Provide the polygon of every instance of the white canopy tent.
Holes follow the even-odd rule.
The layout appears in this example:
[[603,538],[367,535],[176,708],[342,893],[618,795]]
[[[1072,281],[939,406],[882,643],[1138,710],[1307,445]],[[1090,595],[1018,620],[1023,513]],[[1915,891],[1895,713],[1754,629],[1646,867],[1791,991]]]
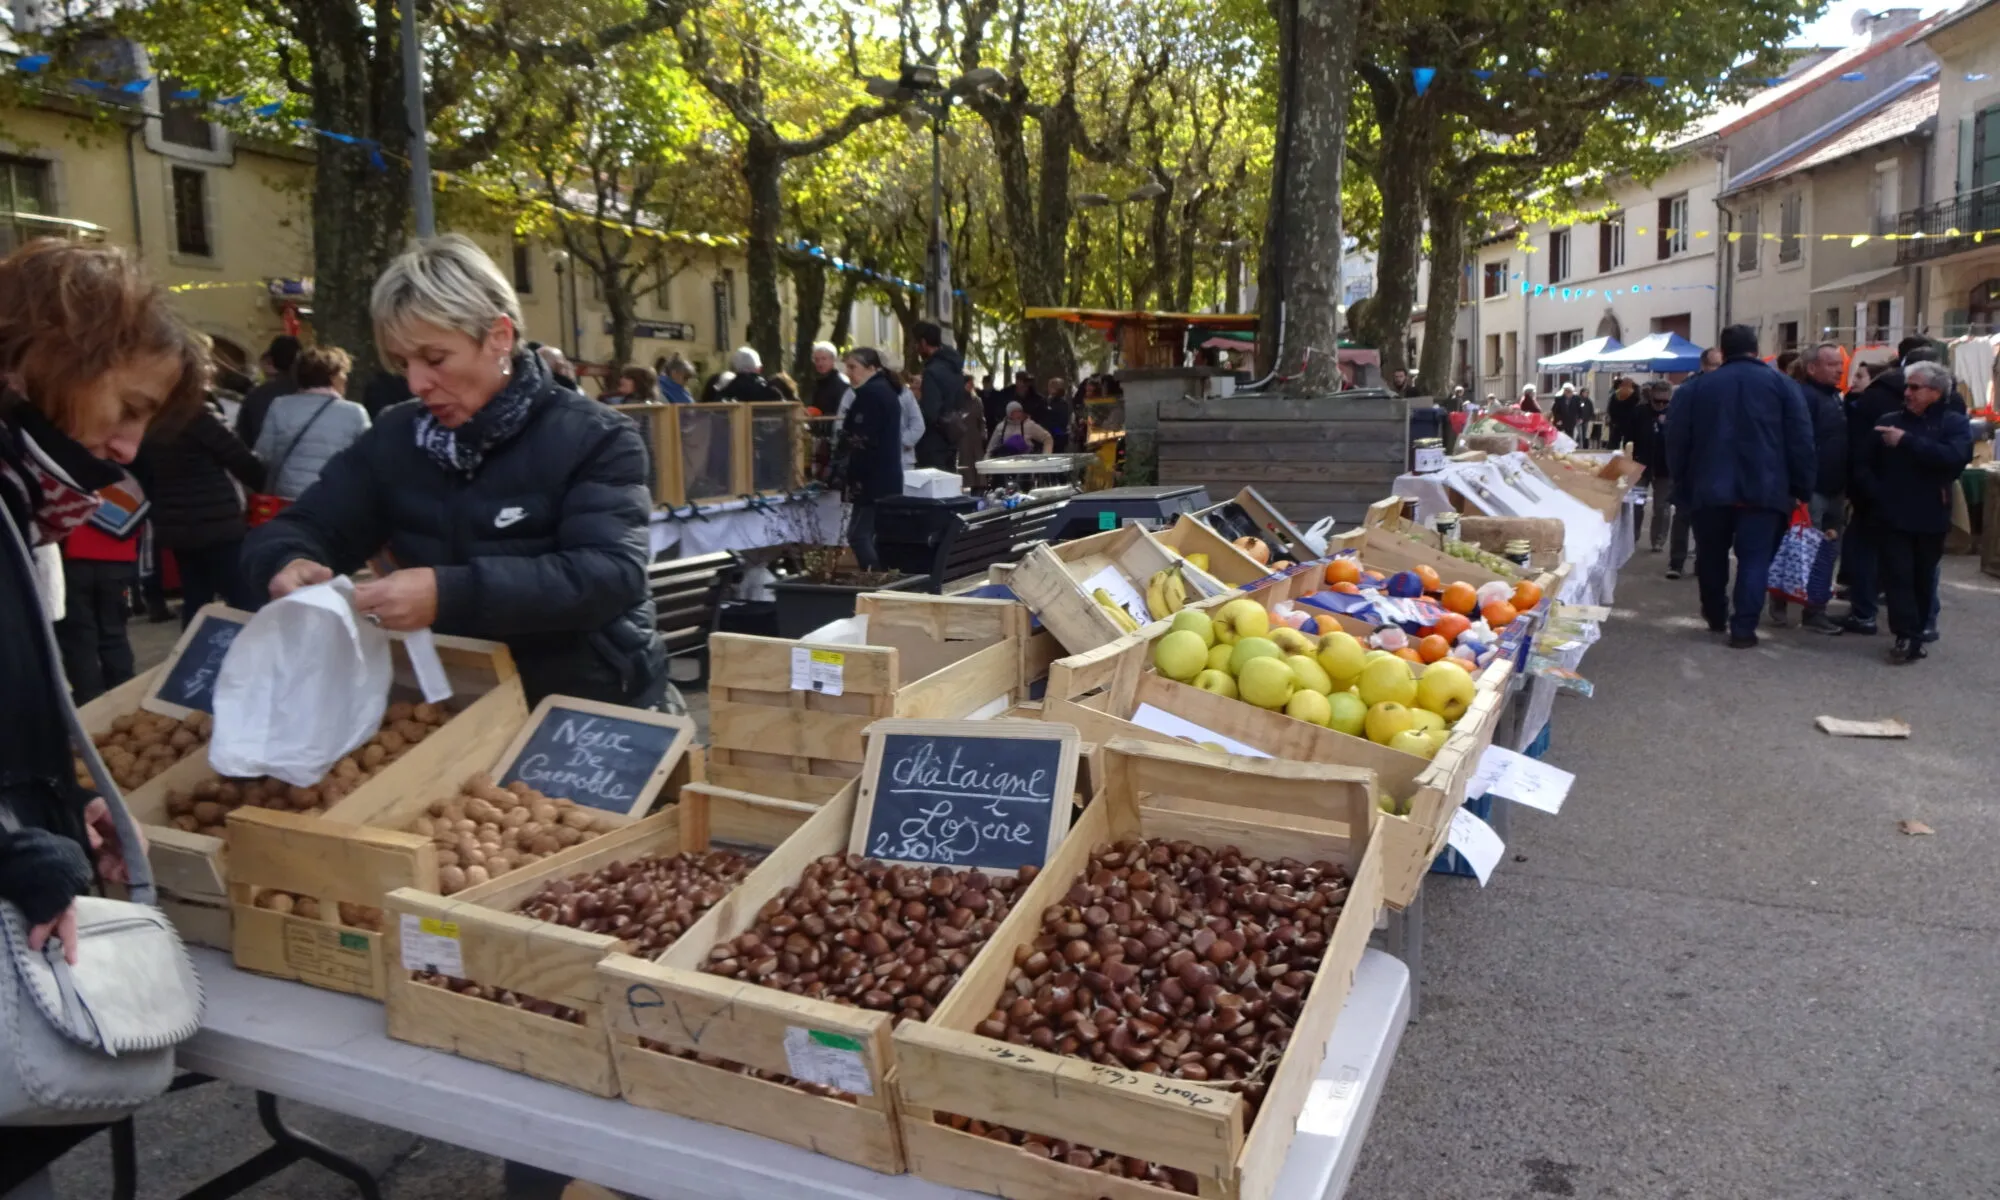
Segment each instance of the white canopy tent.
[[1546,370],[1591,370],[1597,359],[1607,354],[1623,349],[1622,343],[1615,336],[1602,336],[1581,343],[1564,351],[1539,359],[1537,365]]

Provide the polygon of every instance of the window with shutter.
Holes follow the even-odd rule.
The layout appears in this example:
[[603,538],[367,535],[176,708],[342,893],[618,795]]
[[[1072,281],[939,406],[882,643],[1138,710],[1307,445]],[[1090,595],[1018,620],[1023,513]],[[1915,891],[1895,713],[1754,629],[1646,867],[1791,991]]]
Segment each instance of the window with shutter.
[[1671,252],[1669,235],[1667,231],[1671,220],[1672,200],[1667,197],[1658,201],[1656,229],[1657,258],[1663,260],[1668,258]]
[[1761,212],[1759,208],[1750,208],[1739,214],[1740,235],[1737,245],[1737,269],[1741,274],[1758,270],[1760,260]]

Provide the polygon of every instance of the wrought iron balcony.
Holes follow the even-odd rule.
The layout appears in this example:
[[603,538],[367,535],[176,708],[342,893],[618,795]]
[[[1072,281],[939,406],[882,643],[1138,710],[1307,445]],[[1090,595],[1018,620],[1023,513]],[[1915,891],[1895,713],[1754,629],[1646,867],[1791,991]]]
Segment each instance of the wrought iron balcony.
[[1897,263],[1906,264],[1932,260],[1984,246],[2000,247],[2000,183],[1969,191],[1924,207],[1899,213],[1897,221]]

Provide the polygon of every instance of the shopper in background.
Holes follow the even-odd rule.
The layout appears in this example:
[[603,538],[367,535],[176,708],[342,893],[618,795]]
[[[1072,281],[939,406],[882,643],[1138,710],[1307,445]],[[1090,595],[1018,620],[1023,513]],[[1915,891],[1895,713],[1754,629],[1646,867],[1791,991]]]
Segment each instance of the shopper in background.
[[1054,452],[1061,453],[1068,451],[1070,439],[1070,430],[1074,412],[1068,381],[1059,377],[1052,377],[1047,382],[1046,401],[1048,415],[1046,425],[1052,439]]
[[254,445],[260,435],[262,422],[270,406],[278,398],[298,391],[292,370],[303,346],[298,338],[287,333],[273,337],[259,364],[264,380],[244,394],[234,425],[235,434],[247,445]]
[[884,497],[900,496],[903,491],[903,464],[901,458],[902,420],[898,391],[875,348],[861,347],[849,351],[843,361],[854,394],[843,420],[840,439],[845,451],[842,479],[850,509],[847,538],[859,568],[871,571],[882,569],[874,535],[877,502]]
[[197,407],[192,416],[172,426],[151,429],[143,443],[149,475],[153,525],[160,544],[172,552],[180,574],[182,597],[181,621],[184,629],[203,605],[217,600],[237,608],[254,609],[260,604],[256,591],[245,586],[238,566],[246,532],[244,492],[263,490],[266,474],[264,464],[221,420],[219,408],[210,400]]
[[1728,356],[1723,348],[1719,345],[1703,350],[1700,356],[1698,373],[1706,373],[1714,371],[1724,364]]
[[1627,376],[1614,377],[1611,394],[1606,406],[1607,433],[1614,449],[1619,449],[1632,442],[1639,429],[1645,406],[1640,396],[1636,382]]
[[779,401],[783,398],[762,375],[763,364],[757,351],[745,345],[732,352],[729,361],[730,372],[726,382],[718,382],[713,399],[718,401],[763,402]]
[[812,395],[807,403],[824,415],[832,415],[842,411],[843,404],[852,389],[841,369],[841,355],[832,343],[823,341],[814,344],[811,351],[811,360],[814,372]]
[[959,424],[957,446],[957,459],[960,472],[968,489],[977,489],[982,481],[974,465],[984,456],[987,434],[984,418],[984,405],[970,375],[964,378],[964,390],[959,398]]
[[670,404],[686,404],[692,402],[692,396],[687,386],[694,374],[693,366],[684,358],[677,354],[665,361],[665,365],[659,374],[658,381],[663,402]]
[[[39,239],[0,261],[0,518],[13,526],[0,534],[0,807],[9,819],[0,826],[0,896],[15,907],[27,938],[16,954],[40,953],[53,937],[73,964],[78,957],[74,900],[101,881],[124,882],[126,853],[144,853],[144,846],[121,846],[107,806],[75,783],[62,666],[48,642],[47,622],[59,603],[58,572],[46,572],[61,544],[100,508],[99,490],[117,485],[151,423],[167,423],[200,407],[206,383],[207,349],[174,318],[169,299],[122,250]],[[103,1126],[0,1126],[0,1195],[53,1196],[46,1166]],[[41,1021],[32,1009],[16,1019]]]
[[[1845,401],[1846,443],[1849,459],[1848,496],[1852,511],[1842,544],[1842,566],[1848,581],[1849,610],[1840,623],[1844,633],[1866,636],[1876,635],[1882,585],[1878,560],[1879,523],[1876,516],[1871,460],[1879,438],[1872,429],[1904,406],[1904,373],[1899,361],[1876,368],[1864,386],[1848,393]],[[1921,345],[1921,339],[1905,338],[1900,354]]]
[[989,454],[1014,455],[1051,452],[1053,441],[1049,432],[1027,415],[1024,406],[1018,401],[1009,401],[1002,424],[996,427],[990,435],[987,450]]
[[1673,485],[1666,454],[1665,429],[1674,388],[1664,380],[1652,380],[1643,388],[1646,402],[1635,427],[1633,441],[1633,460],[1646,469],[1639,483],[1650,489],[1647,505],[1634,507],[1634,538],[1646,528],[1646,508],[1651,510],[1649,545],[1651,552],[1669,551],[1668,579],[1680,578],[1685,564],[1690,531],[1689,516],[1684,507],[1673,502]]
[[362,435],[371,426],[368,414],[361,405],[344,399],[352,359],[338,347],[315,346],[299,355],[294,374],[300,390],[271,404],[255,452],[266,469],[265,491],[286,500],[297,500],[318,478],[326,463]]
[[[1821,343],[1797,359],[1798,378],[1813,424],[1817,468],[1814,489],[1808,505],[1813,526],[1833,543],[1846,525],[1846,493],[1849,468],[1846,415],[1838,386],[1842,365],[1842,351],[1837,343]],[[1800,623],[1801,628],[1824,634],[1839,635],[1843,628],[1825,615],[1825,604],[1806,603]],[[1788,623],[1787,602],[1774,594],[1770,600],[1770,621],[1781,627]],[[1821,554],[1834,553],[1832,543]]]
[[1008,402],[1019,402],[1027,416],[1039,422],[1045,419],[1047,413],[1045,400],[1036,389],[1030,372],[1024,370],[1017,373],[1012,391],[1002,397],[998,413],[988,424],[996,427],[1006,419],[1006,406]]
[[1942,403],[1953,382],[1951,373],[1939,363],[1918,361],[1905,367],[1905,407],[1881,417],[1871,429],[1865,459],[1878,554],[1895,642],[1888,655],[1891,663],[1904,664],[1925,658],[1926,626],[1936,602],[1938,572],[1952,511],[1951,490],[1973,455],[1968,418]]
[[619,404],[659,404],[657,389],[658,377],[652,369],[641,365],[632,364],[620,369],[617,380],[615,397],[611,398],[611,402]]
[[373,289],[371,307],[376,342],[390,368],[406,371],[420,403],[395,407],[325,468],[316,486],[251,536],[244,559],[245,575],[272,598],[357,570],[379,554],[393,568],[354,590],[355,609],[387,630],[436,632],[503,641],[512,653],[531,705],[553,692],[644,709],[664,698],[666,664],[647,587],[649,496],[646,446],[632,419],[554,384],[542,359],[524,346],[519,302],[507,277],[469,238],[449,235],[420,242],[393,261]]
[[[553,380],[573,391],[581,391],[581,386],[574,367],[560,348],[538,343],[529,343],[529,348],[539,355],[547,367]],[[378,409],[370,412],[371,418],[380,414]]]
[[1530,383],[1523,385],[1516,405],[1523,413],[1540,414],[1542,410],[1538,398],[1538,390],[1535,384]]
[[792,403],[799,403],[800,393],[797,383],[785,372],[778,372],[769,376],[767,380],[782,400]]
[[138,561],[149,504],[134,477],[121,470],[119,480],[95,492],[98,503],[90,517],[63,539],[64,614],[54,627],[73,701],[80,706],[133,677],[134,656],[127,628],[129,595],[139,586]]
[[[1675,488],[1674,503],[1688,506],[1695,539],[1702,614],[1712,631],[1728,631],[1730,648],[1754,648],[1772,558],[1793,505],[1811,498],[1817,472],[1811,421],[1796,384],[1757,359],[1757,334],[1750,326],[1734,325],[1722,331],[1719,348],[1725,360],[1722,366],[1686,381],[1673,397],[1666,425],[1667,473]],[[1729,553],[1732,546],[1737,564],[1733,608],[1730,595]]]
[[924,429],[916,448],[916,464],[921,467],[955,471],[957,467],[957,444],[962,423],[958,417],[956,400],[962,385],[963,359],[956,349],[945,344],[941,326],[926,320],[917,324],[913,330],[915,349],[924,362],[918,398]]

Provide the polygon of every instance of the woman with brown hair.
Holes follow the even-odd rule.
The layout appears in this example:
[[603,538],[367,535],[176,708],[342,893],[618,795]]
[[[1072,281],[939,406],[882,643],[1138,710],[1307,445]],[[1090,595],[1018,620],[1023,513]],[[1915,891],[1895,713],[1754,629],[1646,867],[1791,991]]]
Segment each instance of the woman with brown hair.
[[[118,483],[151,424],[201,410],[207,378],[206,352],[169,311],[165,296],[122,251],[39,240],[0,262],[0,519],[11,527],[0,533],[0,805],[10,820],[0,824],[0,897],[17,909],[34,951],[56,938],[73,963],[76,953],[74,899],[99,881],[125,880],[124,852],[145,849],[119,845],[108,806],[75,783],[66,706],[71,704],[48,623],[61,611],[60,568],[46,569],[62,541],[100,507],[97,490]],[[43,1168],[91,1130],[0,1127],[0,1193],[49,1194]]]

